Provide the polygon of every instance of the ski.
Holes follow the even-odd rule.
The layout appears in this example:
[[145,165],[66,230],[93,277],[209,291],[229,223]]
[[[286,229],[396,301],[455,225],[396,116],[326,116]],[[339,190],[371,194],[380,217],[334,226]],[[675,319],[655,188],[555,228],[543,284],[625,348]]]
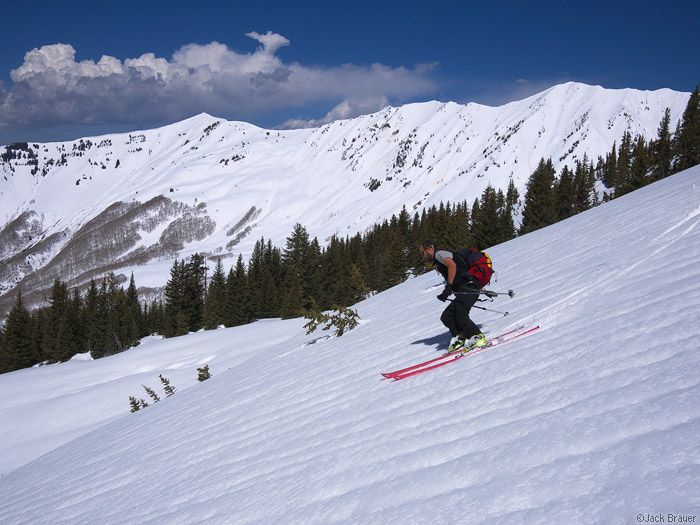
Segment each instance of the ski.
[[525,330],[525,326],[520,326],[515,329],[493,337],[487,340],[487,344],[483,347],[479,347],[466,353],[455,352],[444,354],[434,359],[399,370],[382,374],[382,376],[388,379],[401,380],[444,366],[460,359],[465,356],[475,354],[492,347],[504,344],[518,338],[529,334],[539,329],[539,325]]
[[[424,367],[442,360],[448,357],[455,357],[456,352],[451,353],[445,353],[436,358],[399,370],[381,374],[385,377],[390,378],[396,375],[401,375],[416,369]],[[488,344],[501,338],[508,336],[526,328],[522,325],[510,331],[491,338],[486,340]]]

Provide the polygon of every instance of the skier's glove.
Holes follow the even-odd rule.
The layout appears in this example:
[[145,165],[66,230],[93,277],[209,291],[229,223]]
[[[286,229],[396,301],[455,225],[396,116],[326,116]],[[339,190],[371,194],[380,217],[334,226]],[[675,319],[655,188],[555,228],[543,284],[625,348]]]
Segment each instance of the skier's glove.
[[451,284],[447,283],[443,291],[440,295],[437,296],[437,300],[438,299],[443,302],[447,300],[448,298],[452,293],[453,292]]

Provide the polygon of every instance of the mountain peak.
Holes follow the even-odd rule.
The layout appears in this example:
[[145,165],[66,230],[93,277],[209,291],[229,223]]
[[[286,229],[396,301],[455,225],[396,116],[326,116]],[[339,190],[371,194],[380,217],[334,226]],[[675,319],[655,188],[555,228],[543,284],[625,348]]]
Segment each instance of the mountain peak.
[[7,146],[0,165],[0,311],[7,310],[21,286],[28,304],[39,302],[57,275],[72,286],[83,286],[90,277],[108,271],[135,275],[138,285],[158,289],[164,285],[171,262],[195,252],[234,260],[241,253],[246,259],[261,236],[281,246],[297,221],[324,244],[333,235],[354,235],[406,208],[411,214],[442,202],[473,202],[487,186],[505,190],[511,179],[524,197],[526,182],[541,158],[551,158],[556,169],[607,154],[625,131],[654,138],[666,107],[670,107],[673,123],[680,118],[690,94],[669,91],[610,90],[569,81],[529,98],[499,107],[433,101],[386,108],[380,112],[309,129],[267,130],[242,122],[231,122],[203,113],[174,124],[155,129],[48,144],[30,144],[23,150]]

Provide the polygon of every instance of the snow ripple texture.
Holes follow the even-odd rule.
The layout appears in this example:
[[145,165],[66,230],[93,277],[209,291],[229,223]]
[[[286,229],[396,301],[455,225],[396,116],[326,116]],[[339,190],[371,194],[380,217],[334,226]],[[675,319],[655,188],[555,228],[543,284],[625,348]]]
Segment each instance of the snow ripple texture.
[[[498,289],[515,289],[516,297],[497,300],[511,312],[509,318],[478,311],[473,316],[488,335],[505,331],[522,322],[542,325],[537,334],[400,383],[380,379],[380,373],[436,356],[448,342],[439,320],[436,274],[417,277],[357,305],[363,324],[339,339],[304,332],[302,320],[267,320],[243,327],[198,333],[170,340],[151,339],[123,354],[96,361],[83,360],[0,375],[0,493],[1,524],[38,523],[176,524],[205,523],[633,523],[659,514],[700,518],[700,358],[698,352],[700,308],[700,167],[687,171],[555,225],[488,250],[499,271]],[[161,372],[179,389],[175,395],[132,415],[128,411],[128,396],[140,393],[142,383],[156,387]],[[209,363],[214,378],[197,384],[195,368]]]

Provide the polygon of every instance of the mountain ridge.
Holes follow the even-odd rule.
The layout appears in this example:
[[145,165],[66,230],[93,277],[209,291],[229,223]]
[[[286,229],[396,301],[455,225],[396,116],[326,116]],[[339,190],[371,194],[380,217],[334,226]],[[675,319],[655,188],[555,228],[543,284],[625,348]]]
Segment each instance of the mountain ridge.
[[[164,127],[55,143],[6,145],[0,169],[0,237],[3,247],[0,263],[0,310],[7,311],[20,287],[28,304],[37,303],[56,276],[73,286],[83,286],[90,278],[113,270],[124,278],[133,271],[139,286],[156,289],[163,286],[173,260],[197,253],[219,257],[248,256],[261,236],[280,246],[297,221],[324,244],[333,235],[353,235],[405,208],[412,213],[441,202],[474,201],[488,185],[504,190],[511,178],[523,197],[526,181],[541,158],[552,158],[556,170],[580,160],[606,154],[626,130],[653,139],[666,106],[671,109],[672,122],[678,121],[690,94],[664,91],[612,90],[572,82],[553,87],[534,96],[498,107],[433,101],[386,108],[379,112],[310,129],[268,130],[244,122],[229,122],[204,113]],[[100,223],[100,235],[93,234]]]

